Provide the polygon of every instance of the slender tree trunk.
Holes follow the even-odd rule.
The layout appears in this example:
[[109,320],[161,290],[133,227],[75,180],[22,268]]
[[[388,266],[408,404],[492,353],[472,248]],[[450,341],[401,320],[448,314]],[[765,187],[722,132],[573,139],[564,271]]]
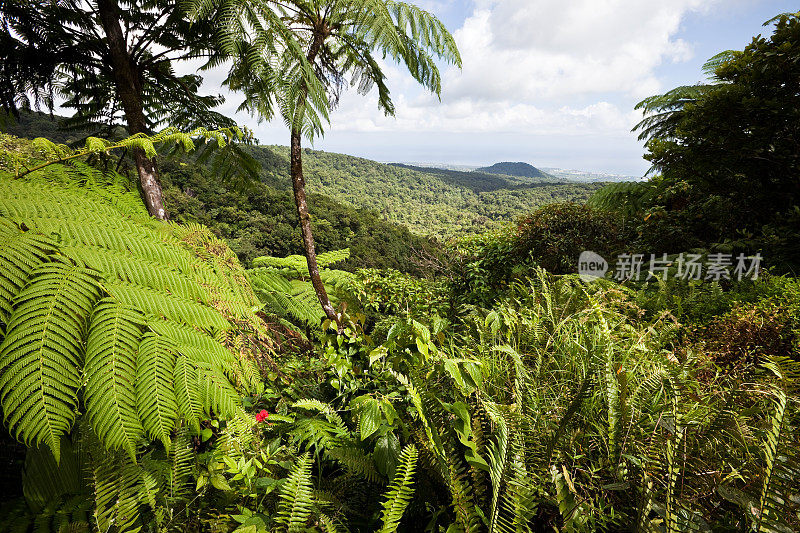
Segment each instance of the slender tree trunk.
[[[336,324],[339,332],[343,331],[341,318],[334,310],[321,279],[317,262],[315,245],[305,191],[305,182],[302,167],[302,133],[300,129],[301,120],[295,120],[291,126],[290,170],[296,207],[302,234],[304,249],[312,285],[320,303],[327,317]],[[316,32],[307,56],[308,63],[313,64],[326,36],[331,34],[326,26]],[[303,86],[298,102],[297,113],[302,113],[305,106],[307,95],[307,89]]]
[[327,317],[336,323],[338,330],[342,330],[341,318],[335,311],[328,296],[321,278],[317,261],[314,241],[305,191],[305,184],[302,167],[302,149],[301,145],[302,133],[294,127],[291,133],[290,159],[291,163],[290,170],[296,207],[302,234],[304,248],[311,281],[319,301]]
[[[147,129],[144,110],[141,72],[128,51],[126,40],[121,28],[119,14],[120,9],[115,0],[97,0],[97,6],[101,24],[106,35],[110,61],[118,96],[122,105],[130,134],[147,133]],[[164,221],[168,218],[163,206],[162,191],[155,163],[142,149],[133,149],[133,156],[139,178],[143,199],[151,216]]]

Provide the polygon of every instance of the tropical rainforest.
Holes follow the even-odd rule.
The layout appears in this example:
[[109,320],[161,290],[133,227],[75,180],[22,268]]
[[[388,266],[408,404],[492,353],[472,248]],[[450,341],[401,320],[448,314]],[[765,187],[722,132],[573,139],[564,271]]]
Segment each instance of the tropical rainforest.
[[[434,96],[442,93],[439,65],[461,66],[461,56],[450,33],[436,17],[412,4],[390,0],[70,0],[62,2],[0,2],[0,99],[4,132],[0,136],[0,449],[3,465],[0,531],[19,532],[559,532],[800,532],[800,150],[800,13],[779,15],[743,50],[723,52],[706,63],[707,81],[645,99],[638,127],[653,172],[646,182],[570,184],[512,165],[474,173],[383,164],[303,147],[323,134],[340,93],[349,83],[390,116],[395,110],[381,64],[393,60]],[[260,146],[249,131],[214,110],[222,99],[200,94],[201,74],[179,75],[173,66],[190,57],[227,69],[226,88],[244,98],[243,110],[285,123],[289,147]],[[606,259],[614,268],[588,276],[582,262],[585,250]],[[48,119],[57,104],[73,116]]]

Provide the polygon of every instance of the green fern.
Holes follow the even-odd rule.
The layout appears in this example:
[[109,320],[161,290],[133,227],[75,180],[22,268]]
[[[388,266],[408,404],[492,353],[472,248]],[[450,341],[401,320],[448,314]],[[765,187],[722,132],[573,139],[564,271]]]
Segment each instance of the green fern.
[[279,530],[291,533],[302,531],[311,515],[314,507],[311,479],[311,470],[313,462],[307,452],[298,458],[286,481],[281,488],[279,496],[280,502],[275,520]]
[[140,531],[142,527],[141,515],[142,506],[146,504],[146,497],[143,503],[143,496],[147,494],[144,484],[143,471],[138,465],[127,460],[114,453],[106,453],[97,448],[95,455],[91,476],[95,500],[94,518],[100,532],[112,530],[134,533]]
[[173,372],[176,361],[175,345],[170,339],[149,332],[143,337],[138,349],[136,364],[137,369],[135,387],[137,408],[145,430],[152,439],[161,441],[166,449],[170,448],[171,434],[178,416],[177,398],[173,384]]
[[144,435],[144,429],[137,413],[136,396],[130,384],[136,380],[137,354],[144,324],[144,317],[134,308],[121,305],[111,298],[106,298],[98,304],[92,316],[86,348],[87,358],[83,372],[87,376],[85,399],[88,416],[98,437],[108,449],[123,448],[134,461],[137,449]]
[[414,477],[418,455],[416,448],[412,445],[408,445],[403,450],[400,456],[400,461],[393,480],[384,495],[383,510],[381,514],[382,526],[378,532],[382,533],[396,532],[400,522],[405,511],[414,496]]
[[[283,318],[290,319],[304,326],[318,328],[326,316],[320,306],[315,290],[308,280],[308,268],[304,256],[290,256],[282,258],[264,256],[253,259],[253,268],[247,271],[250,283],[264,306],[265,310]],[[331,299],[334,304],[353,287],[355,276],[348,272],[323,268],[350,258],[349,248],[325,253],[318,255],[318,263],[321,268],[320,275]]]
[[0,218],[0,272],[4,273],[0,279],[0,322],[7,322],[13,310],[13,299],[23,288],[32,270],[41,263],[45,261],[49,255],[55,252],[56,244],[43,236],[21,230],[17,225],[6,219]]
[[16,297],[14,312],[10,318],[6,334],[0,347],[0,359],[2,366],[0,377],[0,397],[6,422],[14,433],[28,445],[48,444],[58,460],[60,437],[68,433],[74,421],[78,405],[78,391],[81,387],[81,370],[84,355],[82,343],[86,333],[87,319],[99,295],[99,287],[92,273],[83,268],[59,262],[42,263],[31,273],[30,281]]
[[88,167],[53,165],[19,180],[0,173],[0,321],[6,326],[0,346],[0,402],[9,427],[21,440],[32,445],[47,444],[58,458],[60,438],[71,430],[82,397],[88,417],[102,444],[109,450],[123,449],[132,461],[148,436],[168,446],[178,418],[183,417],[197,433],[201,416],[239,416],[239,390],[259,387],[257,371],[214,338],[232,329],[231,319],[260,328],[251,308],[255,297],[242,289],[234,291],[236,284],[228,272],[236,272],[246,285],[244,272],[229,252],[222,254],[224,265],[197,251],[185,241],[203,233],[198,227],[186,232],[150,221],[142,211],[110,199],[119,197],[120,178],[101,176]]

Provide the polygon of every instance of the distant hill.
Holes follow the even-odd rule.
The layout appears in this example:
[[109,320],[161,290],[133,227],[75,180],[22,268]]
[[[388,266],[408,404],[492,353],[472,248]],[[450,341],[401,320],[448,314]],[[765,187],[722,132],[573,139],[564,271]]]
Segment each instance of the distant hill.
[[[445,238],[456,235],[483,231],[506,221],[510,221],[543,205],[558,202],[585,202],[594,191],[600,188],[600,184],[572,183],[550,176],[534,178],[478,172],[470,172],[395,164],[384,164],[358,157],[308,149],[304,149],[303,160],[308,192],[324,195],[348,205],[377,211],[387,220],[405,225],[415,233]],[[263,163],[263,181],[272,187],[289,189],[291,185],[288,175],[288,148],[284,146],[260,146],[250,148],[252,155]]]
[[528,178],[554,178],[529,164],[522,162],[501,162],[490,166],[476,169],[476,172],[488,173]]

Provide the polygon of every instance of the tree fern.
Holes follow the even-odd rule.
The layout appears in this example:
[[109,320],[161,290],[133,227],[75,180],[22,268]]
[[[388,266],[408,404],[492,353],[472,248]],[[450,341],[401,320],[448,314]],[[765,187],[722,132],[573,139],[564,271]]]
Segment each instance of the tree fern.
[[106,298],[98,304],[92,316],[86,348],[87,358],[84,370],[86,377],[85,401],[89,418],[95,432],[106,447],[113,450],[122,447],[134,461],[138,446],[144,434],[144,430],[137,414],[136,394],[130,384],[136,382],[137,356],[145,318],[134,308],[121,305],[112,299]]
[[[282,258],[265,256],[253,259],[254,268],[247,271],[252,286],[267,311],[283,318],[291,319],[305,326],[318,328],[325,315],[319,303],[316,292],[308,280],[308,268],[304,256],[290,256]],[[354,278],[352,273],[321,267],[320,275],[332,302],[338,302],[337,295],[342,296],[351,288]],[[349,248],[325,253],[318,256],[320,267],[328,266],[349,258]]]
[[209,294],[197,280],[182,273],[174,270],[161,268],[159,264],[153,261],[144,259],[125,253],[100,247],[82,246],[62,246],[59,250],[74,261],[94,270],[103,273],[111,281],[119,281],[139,287],[148,287],[161,293],[169,294],[185,300],[204,304],[208,304],[210,300]]
[[62,437],[61,448],[64,453],[61,461],[57,464],[54,457],[48,447],[34,448],[29,448],[26,454],[22,489],[27,501],[34,511],[38,511],[65,497],[79,495],[86,496],[84,455],[80,450],[80,442],[73,443],[73,439]]
[[82,386],[80,369],[83,365],[83,343],[88,317],[99,295],[99,288],[95,279],[86,269],[60,262],[43,263],[32,272],[30,281],[15,299],[15,308],[0,348],[0,360],[3,364],[0,376],[0,397],[6,422],[16,435],[30,445],[48,444],[58,459],[60,437],[68,433],[74,421],[78,403],[77,391]]
[[200,378],[200,388],[203,400],[204,411],[210,415],[216,414],[224,418],[232,418],[236,417],[240,409],[240,397],[228,379],[219,368],[214,366],[200,363],[198,367]]
[[140,447],[152,438],[168,446],[178,418],[184,418],[197,433],[202,416],[240,416],[240,390],[259,387],[256,369],[219,342],[232,327],[232,320],[267,338],[252,310],[255,300],[243,271],[229,249],[198,226],[188,229],[151,222],[142,209],[113,199],[138,195],[125,192],[125,180],[114,173],[101,174],[89,167],[52,165],[18,180],[0,172],[0,320],[6,326],[0,346],[0,401],[11,430],[28,444],[48,444],[57,456],[60,437],[70,431],[78,411],[84,409],[101,443],[110,450],[124,449],[129,460],[135,460]]

